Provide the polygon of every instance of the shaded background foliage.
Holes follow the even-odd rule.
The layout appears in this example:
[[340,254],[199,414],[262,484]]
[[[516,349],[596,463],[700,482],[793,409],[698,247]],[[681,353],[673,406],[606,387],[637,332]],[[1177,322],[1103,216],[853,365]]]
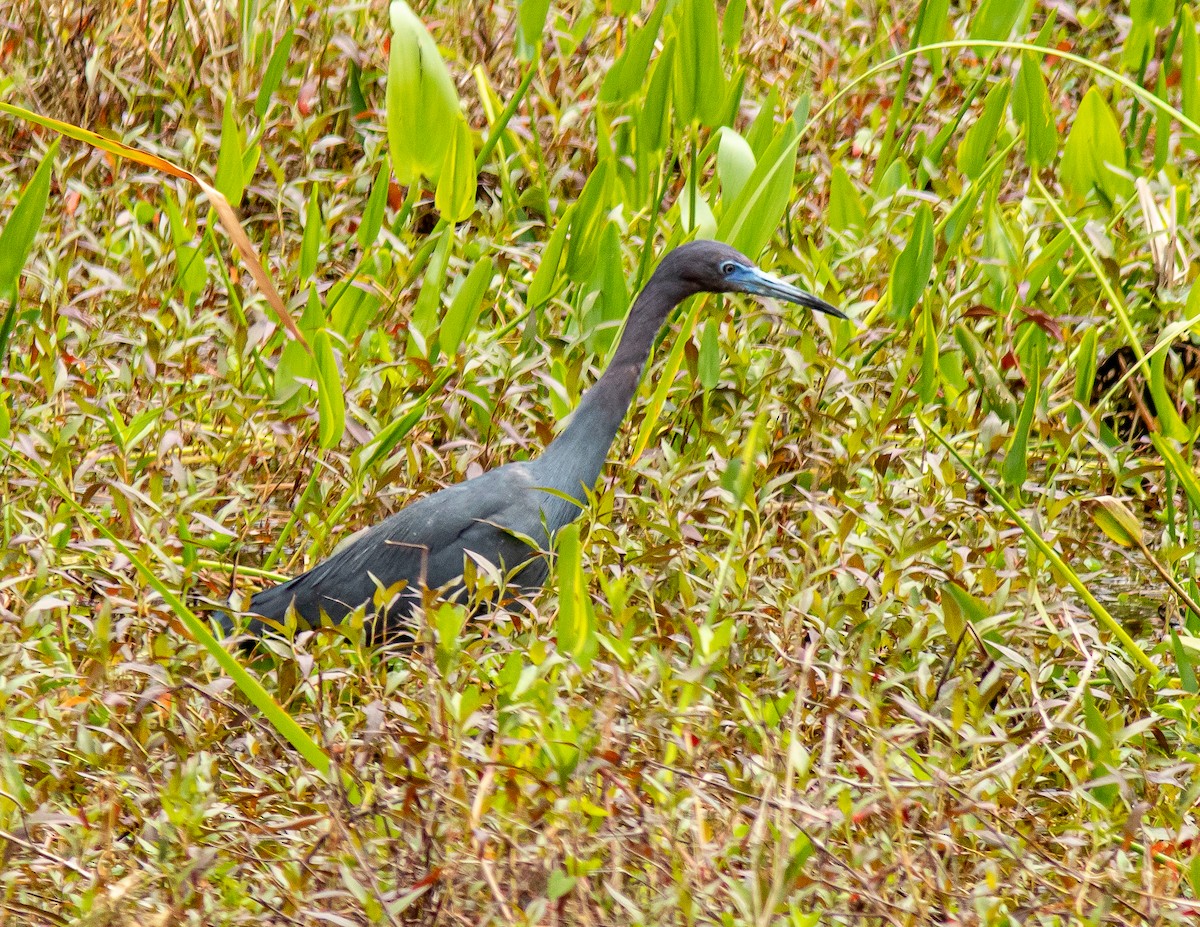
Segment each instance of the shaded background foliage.
[[[1191,597],[1198,486],[1189,461],[1196,424],[1186,357],[1195,314],[1197,45],[1188,4],[723,4],[442,4],[418,8],[450,70],[476,150],[528,75],[528,89],[478,176],[473,213],[456,227],[440,221],[435,185],[388,183],[383,105],[390,23],[381,5],[147,3],[8,5],[0,65],[4,99],[130,142],[212,178],[233,201],[306,338],[328,348],[316,361],[283,330],[192,189],[70,141],[55,152],[47,209],[12,307],[4,376],[0,658],[2,899],[10,920],[35,923],[815,923],[1188,922],[1196,916],[1197,648],[1200,620],[1165,586],[1164,573]],[[195,606],[252,590],[259,574],[298,569],[417,495],[541,448],[596,374],[653,259],[692,228],[738,238],[767,268],[799,279],[861,320],[857,328],[744,301],[710,299],[685,308],[663,346],[558,584],[524,613],[466,625],[454,609],[431,610],[413,655],[389,661],[367,653],[357,630],[300,636],[254,667],[269,689],[351,777],[356,799],[314,774],[245,702],[113,543],[79,518],[38,472],[48,474]],[[6,117],[0,167],[6,217],[52,143],[43,131]],[[1055,568],[931,433],[936,428],[1063,559]],[[1133,639],[1126,647],[1066,582],[1072,569]],[[1108,358],[1134,363],[1164,345],[1120,388]],[[1184,122],[1131,91],[1130,82],[1181,111]],[[895,61],[906,48],[969,39]]]

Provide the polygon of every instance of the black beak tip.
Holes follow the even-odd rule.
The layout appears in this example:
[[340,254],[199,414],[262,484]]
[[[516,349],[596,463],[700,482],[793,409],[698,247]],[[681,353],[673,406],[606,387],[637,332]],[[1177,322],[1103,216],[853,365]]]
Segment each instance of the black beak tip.
[[845,321],[853,321],[845,313],[829,304],[816,298],[811,308]]

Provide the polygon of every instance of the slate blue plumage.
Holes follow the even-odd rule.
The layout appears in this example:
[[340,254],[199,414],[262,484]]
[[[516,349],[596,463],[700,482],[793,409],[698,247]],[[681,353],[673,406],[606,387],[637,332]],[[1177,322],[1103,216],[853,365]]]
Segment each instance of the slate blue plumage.
[[[554,533],[579,516],[588,491],[593,489],[636,391],[656,335],[674,307],[696,292],[749,293],[786,300],[842,318],[846,316],[825,302],[759,271],[748,258],[724,244],[699,240],[679,247],[666,255],[632,307],[620,343],[603,375],[585,394],[565,430],[534,460],[510,463],[420,499],[365,532],[352,543],[298,577],[255,594],[249,612],[281,623],[291,605],[301,620],[318,626],[322,611],[335,623],[365,602],[375,638],[404,630],[422,586],[432,589],[447,588],[446,596],[461,595],[464,557],[467,551],[510,571],[525,564],[514,581],[522,592],[536,591],[549,574],[546,560],[522,540],[528,538],[542,551],[549,549]],[[402,582],[406,587],[379,616],[373,604],[378,585],[388,588]],[[253,618],[247,629],[260,635],[266,626]],[[232,624],[222,615],[228,632]]]

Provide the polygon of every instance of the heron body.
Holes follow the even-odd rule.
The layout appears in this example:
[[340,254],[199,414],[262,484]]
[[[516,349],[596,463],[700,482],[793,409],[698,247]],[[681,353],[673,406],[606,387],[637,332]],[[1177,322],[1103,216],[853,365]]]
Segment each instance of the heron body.
[[[464,594],[464,559],[472,555],[504,570],[520,593],[538,590],[549,574],[544,552],[557,531],[577,518],[595,484],[636,391],[655,338],[675,305],[699,292],[742,292],[779,298],[844,318],[830,305],[758,270],[748,258],[724,244],[699,240],[679,247],[667,254],[631,308],[618,348],[602,376],[585,394],[564,431],[534,460],[510,463],[423,497],[376,525],[304,574],[253,595],[249,612],[282,623],[291,607],[302,621],[317,627],[324,613],[334,624],[364,605],[375,639],[405,629],[424,589],[441,590],[447,598],[460,599]],[[397,591],[381,613],[376,607],[377,589]],[[259,635],[266,626],[256,617],[247,630]]]

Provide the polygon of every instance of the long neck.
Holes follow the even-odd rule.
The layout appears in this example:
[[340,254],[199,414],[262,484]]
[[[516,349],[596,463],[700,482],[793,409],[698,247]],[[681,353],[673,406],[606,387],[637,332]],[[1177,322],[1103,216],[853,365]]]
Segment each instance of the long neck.
[[672,309],[692,292],[673,275],[663,274],[661,268],[647,284],[631,309],[620,343],[603,375],[583,396],[566,429],[546,449],[539,462],[553,478],[554,487],[580,500],[584,498],[584,489],[593,489],[617,433],[626,416],[656,336]]

